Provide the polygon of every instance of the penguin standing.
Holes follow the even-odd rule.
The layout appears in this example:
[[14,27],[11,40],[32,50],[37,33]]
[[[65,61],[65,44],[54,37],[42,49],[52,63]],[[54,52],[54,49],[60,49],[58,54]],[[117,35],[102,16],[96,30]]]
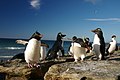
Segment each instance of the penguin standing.
[[106,49],[107,56],[108,55],[110,55],[114,53],[114,52],[117,48],[117,43],[116,39],[115,41],[116,37],[114,34],[112,37],[112,40],[108,45]]
[[[43,42],[41,42],[40,45],[40,58],[41,62],[43,60],[45,60],[47,54],[46,50],[47,52],[47,48],[49,48],[49,45]],[[16,55],[10,60],[17,59],[23,59],[21,60],[25,61],[24,58],[24,53],[21,53]],[[21,44],[27,46],[28,42],[29,41],[21,40],[16,40],[16,43]]]
[[57,58],[59,56],[56,54],[62,53],[62,58],[64,55],[64,49],[62,45],[63,41],[62,43],[62,38],[66,36],[67,35],[63,35],[60,31],[57,35],[56,41],[55,42],[52,47],[52,48],[49,49],[47,55],[46,59],[48,59],[48,60]]
[[[71,45],[70,45],[68,50],[68,54],[73,56],[73,51],[72,47],[75,42],[77,41],[77,37],[75,36],[73,36],[72,39]],[[80,45],[80,47],[81,47],[81,46]]]
[[78,38],[77,39],[74,35],[73,40],[73,42],[71,44],[69,53],[72,54],[75,60],[75,62],[79,62],[78,61],[80,57],[82,62],[83,61],[86,55],[85,44],[83,40],[84,39]]
[[47,53],[47,48],[50,48],[48,47],[50,46],[45,43],[41,42],[41,46],[40,49],[41,47],[40,52],[40,59],[41,61],[46,59]]
[[105,43],[102,30],[100,29],[102,28],[98,28],[94,30],[90,30],[94,33],[95,33],[94,38],[93,45],[92,43],[93,49],[92,48],[93,51],[96,55],[97,59],[104,60],[105,58]]
[[33,66],[38,67],[39,67],[38,62],[39,64],[40,56],[40,43],[42,43],[38,40],[42,40],[41,39],[43,35],[42,36],[39,32],[35,32],[30,39],[27,45],[24,53],[25,57],[25,61],[28,63],[28,67],[35,67]]

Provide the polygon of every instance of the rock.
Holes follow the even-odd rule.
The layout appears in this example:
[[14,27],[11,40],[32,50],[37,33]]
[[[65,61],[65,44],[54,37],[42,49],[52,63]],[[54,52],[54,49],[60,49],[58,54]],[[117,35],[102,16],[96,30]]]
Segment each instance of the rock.
[[118,61],[83,61],[85,62],[73,63],[75,62],[70,62],[59,64],[54,65],[50,67],[48,71],[45,75],[44,79],[47,80],[120,80],[119,77],[120,79],[120,62]]
[[74,63],[76,62],[67,62],[59,64],[52,65],[49,69],[47,73],[45,74],[44,79],[45,80],[120,80],[120,53],[115,53],[114,55],[107,60],[98,61],[94,61],[90,60],[89,59],[82,62]]
[[91,59],[91,55],[87,56],[86,60],[82,62],[78,61],[80,62],[75,63],[73,57],[61,57],[57,60],[41,61],[40,66],[41,64],[40,68],[28,68],[26,62],[22,62],[22,60],[21,59],[17,59],[8,61],[1,61],[0,66],[0,80],[120,80],[120,53],[114,52],[116,53],[109,58],[109,59],[102,61],[93,61],[89,59]]
[[43,77],[44,79],[44,75],[48,70],[51,65],[55,64],[55,62],[53,61],[44,61],[39,64],[41,65],[40,68],[29,68],[27,67],[27,63],[25,62],[21,62],[21,59],[17,59],[13,60],[4,62],[4,65],[2,62],[2,65],[0,67],[0,80],[44,80]]

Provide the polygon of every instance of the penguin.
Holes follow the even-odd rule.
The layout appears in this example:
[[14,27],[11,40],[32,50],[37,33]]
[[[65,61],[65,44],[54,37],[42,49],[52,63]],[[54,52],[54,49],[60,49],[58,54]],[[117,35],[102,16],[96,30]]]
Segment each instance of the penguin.
[[85,39],[84,37],[84,41],[86,48],[86,53],[91,53],[92,47],[92,43],[91,43],[89,38],[87,36]]
[[40,47],[41,41],[40,41],[43,36],[43,35],[36,31],[31,37],[29,41],[28,42],[28,43],[24,52],[25,57],[25,61],[28,63],[28,67],[31,67],[29,68],[34,67],[38,67],[41,65],[38,65],[40,58]]
[[50,48],[48,47],[50,46],[45,43],[41,42],[41,46],[40,49],[41,47],[40,52],[40,61],[42,61],[46,59],[47,53],[47,48]]
[[[49,45],[41,41],[40,46],[40,61],[46,60],[45,59],[47,54],[47,50],[45,49],[49,48]],[[24,57],[24,53],[20,53],[16,55],[11,58],[11,60],[18,59],[22,59],[23,63],[25,61]],[[19,44],[26,45],[27,47],[28,41],[24,40],[16,40],[16,43]]]
[[65,35],[60,32],[57,34],[57,37],[55,42],[52,47],[52,48],[49,49],[47,55],[46,59],[48,60],[52,59],[56,59],[58,57],[57,53],[58,55],[60,50],[62,54],[62,58],[64,55],[64,49],[62,45],[62,38],[66,36],[67,35]]
[[102,60],[106,59],[105,58],[105,43],[102,30],[100,29],[102,28],[98,28],[94,30],[90,30],[94,33],[95,33],[93,43],[92,45],[93,49],[92,48],[93,51],[96,55],[97,59]]
[[114,52],[115,51],[117,50],[117,43],[116,39],[115,41],[116,37],[115,35],[112,35],[111,39],[112,37],[112,41],[110,41],[106,49],[106,54],[108,55],[112,55]]
[[75,62],[79,62],[78,61],[81,57],[81,61],[83,61],[86,55],[85,44],[83,40],[84,39],[78,38],[75,36],[73,38],[73,42],[71,44],[69,53],[73,55]]
[[[77,41],[77,37],[75,35],[74,37],[73,35],[71,44],[68,49],[68,54],[71,56],[73,56],[73,52],[72,47],[74,42],[75,43]],[[80,46],[81,48],[81,45]]]

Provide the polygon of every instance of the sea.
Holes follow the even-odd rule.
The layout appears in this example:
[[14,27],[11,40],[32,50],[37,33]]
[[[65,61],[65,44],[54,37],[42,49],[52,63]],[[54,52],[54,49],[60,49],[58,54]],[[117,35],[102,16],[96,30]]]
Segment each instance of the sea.
[[[21,53],[25,53],[24,52],[26,46],[21,44],[17,44],[16,41],[17,40],[28,40],[26,39],[16,39],[4,38],[0,38],[0,61],[3,60],[9,60],[10,59],[17,54]],[[68,54],[68,50],[71,43],[71,41],[69,41],[63,40],[63,47],[65,51],[65,54]],[[49,45],[49,48],[47,48],[47,53],[48,51],[53,45],[55,41],[56,40],[40,40],[43,42]],[[120,43],[117,43],[118,46],[120,46]],[[106,45],[108,44],[107,42]]]
[[[0,38],[0,60],[9,60],[10,59],[17,54],[21,53],[25,53],[24,52],[26,46],[21,44],[17,44],[16,41],[17,40],[22,40],[20,39],[16,39],[4,38]],[[68,49],[70,45],[71,41],[63,41],[63,45],[65,52],[66,55],[68,53]],[[49,48],[47,48],[47,53],[48,51],[53,45],[55,41],[56,40],[40,40],[43,42],[49,45]],[[21,39],[24,40],[28,40],[26,39]]]

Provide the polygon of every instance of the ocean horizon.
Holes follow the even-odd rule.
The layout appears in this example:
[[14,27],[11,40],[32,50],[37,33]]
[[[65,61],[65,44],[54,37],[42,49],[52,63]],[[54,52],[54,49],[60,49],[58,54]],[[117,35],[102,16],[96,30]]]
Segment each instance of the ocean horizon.
[[[21,44],[17,44],[16,41],[17,40],[28,40],[26,39],[19,39],[5,38],[0,38],[0,60],[6,60],[10,59],[17,54],[21,53],[25,53],[24,52],[26,46]],[[71,43],[71,41],[69,41],[63,40],[63,45],[65,52],[65,54],[68,54],[68,50]],[[47,48],[47,53],[48,51],[53,45],[55,41],[56,40],[41,40],[41,42],[43,42],[49,45],[49,48]],[[118,46],[120,46],[120,43],[117,43]],[[108,44],[107,42],[106,45]]]

